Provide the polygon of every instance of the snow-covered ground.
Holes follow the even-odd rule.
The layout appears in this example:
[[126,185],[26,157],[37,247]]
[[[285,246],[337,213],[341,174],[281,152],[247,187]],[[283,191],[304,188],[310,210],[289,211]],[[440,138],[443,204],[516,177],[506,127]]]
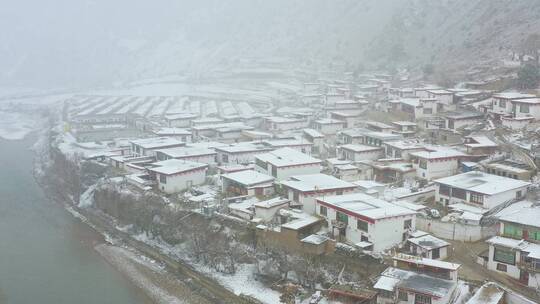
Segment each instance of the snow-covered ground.
[[[261,282],[257,280],[255,276],[256,270],[256,266],[251,264],[242,264],[237,266],[237,272],[233,275],[219,273],[203,265],[188,260],[189,264],[199,271],[217,280],[218,282],[238,295],[243,294],[251,296],[264,303],[272,304],[276,303],[280,303],[280,293],[267,287]],[[182,260],[186,260],[187,255],[182,246],[172,246],[157,238],[150,238],[147,234],[143,233],[135,236],[136,239],[150,245],[158,248],[166,254]]]

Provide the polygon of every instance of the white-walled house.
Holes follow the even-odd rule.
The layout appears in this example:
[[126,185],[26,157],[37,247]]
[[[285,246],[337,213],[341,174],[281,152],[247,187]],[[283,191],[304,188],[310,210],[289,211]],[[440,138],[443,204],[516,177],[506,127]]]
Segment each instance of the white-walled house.
[[460,111],[458,112],[448,112],[442,115],[445,121],[445,126],[447,129],[456,130],[460,128],[472,125],[484,121],[484,114],[480,112],[468,111]]
[[427,92],[429,100],[430,99],[434,99],[436,100],[438,109],[444,110],[446,111],[450,110],[454,110],[456,107],[454,103],[454,93],[446,90],[440,89],[436,90],[428,90]]
[[394,130],[392,130],[392,133],[401,135],[405,138],[412,137],[416,134],[417,130],[417,125],[415,122],[405,121],[395,121],[391,123],[394,127]]
[[464,203],[487,209],[491,209],[510,201],[523,198],[526,193],[530,183],[515,179],[485,173],[477,171],[473,171],[435,180],[436,193],[435,194],[436,201],[446,206],[458,203]]
[[378,291],[377,304],[448,304],[455,303],[451,300],[459,297],[460,289],[458,285],[457,271],[461,265],[453,263],[401,254],[394,257],[394,266],[388,268],[383,272],[374,285],[374,289]]
[[355,192],[357,188],[357,186],[353,184],[336,178],[336,177],[324,174],[310,174],[306,175],[301,175],[293,176],[288,180],[280,182],[287,192],[289,200],[291,201],[293,205],[301,206],[305,213],[316,214],[315,199],[319,197],[339,195]]
[[254,204],[255,214],[254,218],[259,218],[264,222],[268,222],[272,221],[280,209],[288,208],[290,201],[285,198],[277,197],[267,200],[258,202]]
[[303,136],[305,139],[313,144],[312,148],[312,152],[318,154],[319,154],[324,151],[325,135],[316,130],[312,129],[304,129],[303,132]]
[[489,245],[489,251],[487,265],[486,265],[489,270],[504,274],[517,280],[526,286],[536,289],[540,288],[540,245],[522,240],[496,236],[486,241]]
[[161,149],[180,147],[186,146],[186,143],[178,139],[170,137],[153,137],[151,138],[138,139],[130,141],[131,149],[131,154],[135,156],[154,156],[156,155],[155,151]]
[[222,192],[227,196],[238,196],[245,195],[254,196],[252,195],[263,196],[274,194],[274,188],[273,184],[274,178],[271,176],[251,170],[245,170],[222,175],[221,174]]
[[[356,244],[361,242],[365,243],[370,243],[370,249],[374,252],[380,252],[393,247],[404,241],[407,233],[415,227],[416,212],[380,199],[375,198],[369,195],[361,193],[343,194],[342,195],[321,197],[316,198],[316,213],[326,219],[333,232],[336,237],[340,236],[349,243]],[[366,244],[362,248],[367,248]]]
[[426,151],[425,145],[416,140],[398,140],[386,142],[382,145],[385,151],[385,158],[396,159],[402,159],[408,161],[411,159],[410,154],[414,152]]
[[161,160],[175,159],[196,162],[212,165],[216,163],[216,152],[212,149],[201,147],[178,147],[176,148],[161,149],[155,151],[157,160],[163,161]]
[[342,159],[354,161],[377,160],[383,156],[383,147],[377,147],[358,144],[349,144],[343,145],[338,147],[338,156]]
[[200,185],[205,183],[206,173],[208,165],[206,164],[174,159],[173,159],[152,163],[147,169],[150,175],[155,179],[159,190],[169,194],[175,193],[186,190],[196,185]]
[[491,270],[503,273],[519,281],[525,285],[536,289],[540,288],[540,206],[530,201],[521,201],[513,204],[498,212],[496,215],[500,222],[499,229],[499,236],[493,238],[488,241],[490,245],[488,259],[486,266]]
[[427,234],[419,237],[411,238],[407,240],[409,251],[412,255],[419,256],[430,259],[436,259],[445,260],[449,255],[450,243],[443,240],[435,237],[431,235]]
[[346,124],[345,122],[340,120],[328,118],[324,118],[326,119],[320,119],[313,122],[313,128],[326,135],[333,135],[337,133],[339,131],[345,128]]
[[168,127],[172,127],[185,128],[192,126],[191,125],[192,120],[195,120],[198,116],[198,115],[190,113],[178,113],[176,114],[169,114],[164,117]]
[[294,175],[311,174],[320,173],[322,160],[315,158],[291,148],[282,148],[267,153],[261,154],[255,156],[255,170],[262,173],[275,177],[277,181],[283,180]]
[[255,160],[255,156],[261,154],[269,152],[273,150],[273,148],[269,148],[259,143],[239,143],[235,144],[232,144],[228,146],[219,147],[215,148],[217,155],[217,162],[220,164],[247,164],[252,162]]
[[273,131],[282,131],[300,129],[306,128],[308,125],[308,121],[303,119],[283,117],[275,116],[270,117],[264,117],[263,122],[266,130]]
[[165,128],[161,128],[154,131],[153,132],[156,136],[163,137],[173,137],[178,139],[184,142],[191,142],[192,140],[192,136],[191,132],[187,129],[183,128],[171,127],[167,127]]
[[489,112],[496,117],[505,116],[514,113],[512,100],[523,100],[531,98],[536,98],[536,96],[532,94],[526,94],[514,92],[505,92],[501,93],[497,93],[492,96],[492,108]]
[[421,151],[413,152],[409,154],[418,178],[424,179],[429,181],[438,178],[454,175],[459,172],[459,162],[467,155],[459,151],[451,148],[439,146],[430,146]]

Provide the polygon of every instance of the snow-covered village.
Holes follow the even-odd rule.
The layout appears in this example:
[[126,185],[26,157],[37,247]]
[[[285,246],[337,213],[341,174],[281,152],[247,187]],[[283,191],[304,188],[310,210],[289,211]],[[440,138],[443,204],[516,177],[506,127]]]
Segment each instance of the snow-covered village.
[[[245,56],[217,66],[217,55],[208,55],[208,66],[163,73],[89,88],[42,90],[2,89],[0,97],[0,138],[2,166],[0,193],[7,202],[0,205],[0,262],[5,282],[0,278],[0,303],[74,303],[141,303],[390,304],[540,304],[540,61],[540,35],[523,31],[521,41],[498,47],[490,62],[480,53],[468,66],[385,59],[376,65],[354,64],[342,57],[332,57],[329,61],[292,59],[287,56]],[[405,49],[391,52],[395,58],[412,51],[404,40]],[[523,0],[522,7],[539,10],[533,2]],[[50,285],[33,275],[46,272]]]

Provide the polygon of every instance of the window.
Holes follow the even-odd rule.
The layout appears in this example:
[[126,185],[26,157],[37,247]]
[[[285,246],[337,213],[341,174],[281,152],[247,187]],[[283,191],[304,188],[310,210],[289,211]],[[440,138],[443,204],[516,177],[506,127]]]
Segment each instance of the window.
[[229,162],[228,157],[228,155],[227,154],[223,154],[222,156],[222,160],[223,162],[228,163]]
[[398,293],[398,299],[401,301],[408,301],[408,293],[404,291],[399,290]]
[[423,169],[427,169],[427,161],[425,160],[420,160],[419,163],[419,167]]
[[265,162],[258,158],[256,158],[255,161],[256,165],[261,168],[265,170],[267,170],[267,166],[266,162]]
[[522,197],[522,191],[517,191],[516,194],[516,198],[518,198],[518,199]]
[[432,109],[430,108],[424,108],[423,110],[423,114],[432,114]]
[[412,219],[407,219],[409,220],[405,220],[404,223],[404,229],[408,229],[412,228]]
[[431,257],[432,259],[436,259],[440,258],[440,249],[438,248],[436,248],[432,250],[432,255]]
[[501,107],[505,108],[506,106],[506,101],[504,100],[499,100],[499,107]]
[[368,232],[368,226],[369,228],[368,222],[366,222],[362,220],[358,219],[357,222],[357,229],[362,230],[360,231]]
[[507,272],[507,265],[499,263],[497,263],[496,268],[498,271]]
[[465,200],[466,198],[466,191],[463,189],[456,188],[452,188],[452,197],[453,197]]
[[392,299],[394,295],[394,293],[390,291],[384,290],[378,290],[378,293],[377,291],[378,296],[389,299]]
[[431,304],[432,302],[431,297],[425,295],[419,294],[415,294],[415,304]]
[[166,176],[167,175],[159,174],[159,179],[160,183],[165,184],[166,184],[167,179]]
[[325,216],[327,216],[327,208],[324,206],[320,206],[320,210],[318,211],[320,211],[320,215]]
[[298,202],[299,202],[299,191],[295,190],[293,190],[293,201]]
[[483,204],[483,195],[479,193],[470,192],[470,202],[473,203],[479,204]]
[[521,239],[523,236],[523,230],[513,225],[505,223],[504,225],[503,234],[506,236],[518,239]]
[[336,220],[337,220],[346,224],[348,223],[348,216],[346,214],[339,212],[337,212],[336,215]]
[[273,177],[277,177],[277,167],[272,165],[272,169],[271,172],[272,170],[272,175]]
[[494,254],[493,259],[494,261],[512,265],[516,264],[515,263],[515,253],[511,250],[499,248],[495,248],[494,250]]
[[520,107],[520,113],[529,113],[529,105],[527,104],[521,104]]
[[343,190],[337,190],[336,193],[336,195],[343,195]]
[[440,184],[439,189],[439,194],[447,196],[449,196],[450,192],[450,187],[449,187],[446,185]]

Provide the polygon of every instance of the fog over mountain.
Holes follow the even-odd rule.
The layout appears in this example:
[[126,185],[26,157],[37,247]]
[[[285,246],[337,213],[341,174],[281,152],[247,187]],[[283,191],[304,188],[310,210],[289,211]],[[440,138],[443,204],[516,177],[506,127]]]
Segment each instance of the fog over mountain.
[[364,66],[406,65],[412,62],[421,63],[449,61],[480,62],[504,56],[528,34],[540,30],[540,5],[532,5],[535,0],[459,0],[455,1],[403,0],[291,0],[177,1],[173,0],[149,1],[106,0],[80,1],[54,0],[48,1],[23,0],[0,6],[0,30],[3,41],[0,45],[0,85],[7,86],[15,85],[41,87],[81,87],[110,84],[147,77],[154,77],[173,73],[194,72],[203,73],[218,67],[232,68],[240,60],[246,58],[264,59],[286,58],[295,64],[342,62],[355,69],[360,63]]

